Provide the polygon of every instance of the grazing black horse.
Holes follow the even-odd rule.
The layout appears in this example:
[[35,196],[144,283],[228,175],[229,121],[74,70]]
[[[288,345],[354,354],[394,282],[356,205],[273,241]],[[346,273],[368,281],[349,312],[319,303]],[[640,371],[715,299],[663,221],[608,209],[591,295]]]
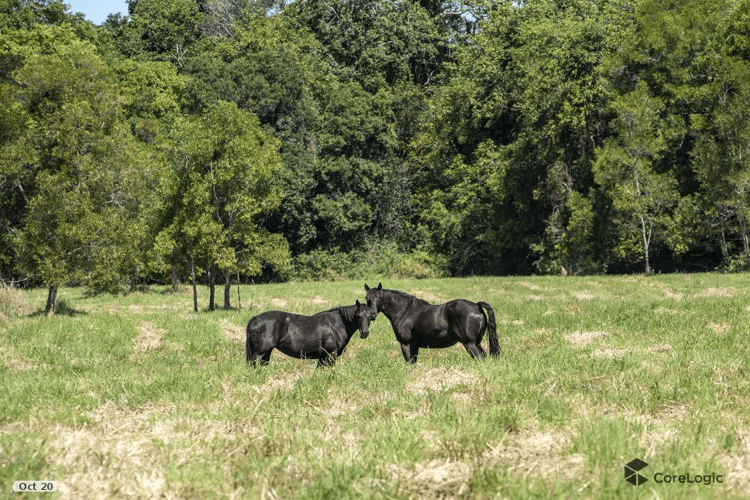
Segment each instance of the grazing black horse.
[[419,347],[436,348],[445,348],[461,342],[472,357],[485,357],[486,353],[481,346],[484,331],[488,331],[490,356],[498,356],[500,352],[494,311],[490,305],[484,302],[475,303],[467,300],[459,299],[439,305],[432,305],[423,300],[400,291],[383,289],[380,283],[377,288],[369,288],[365,283],[367,306],[384,313],[391,323],[396,337],[401,346],[402,352],[406,362],[416,363]]
[[378,315],[376,310],[360,304],[357,299],[356,305],[338,307],[309,316],[301,315],[279,311],[268,311],[250,319],[246,331],[246,362],[256,364],[267,364],[274,347],[290,357],[318,359],[318,367],[332,365],[338,356],[342,355],[353,334],[359,329],[361,338],[366,338],[369,333],[369,323]]

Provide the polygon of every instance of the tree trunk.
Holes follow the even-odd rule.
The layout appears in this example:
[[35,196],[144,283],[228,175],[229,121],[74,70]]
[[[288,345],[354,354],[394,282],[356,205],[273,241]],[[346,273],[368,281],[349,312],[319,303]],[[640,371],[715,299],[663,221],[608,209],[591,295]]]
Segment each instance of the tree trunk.
[[649,256],[650,231],[647,233],[644,216],[640,216],[641,222],[641,226],[643,245],[644,249],[645,265],[645,274],[651,274]]
[[240,274],[238,270],[237,277],[237,285],[238,305],[238,309],[242,310],[241,309],[240,287]]
[[195,267],[194,260],[191,256],[191,272],[192,280],[193,296],[194,312],[198,312],[197,290],[196,277]]
[[725,233],[723,225],[721,227],[721,239],[720,246],[721,250],[723,267],[726,269],[729,269],[731,262],[731,258],[729,255],[728,246],[726,240]]
[[215,311],[215,270],[213,265],[211,265],[208,272],[209,284],[209,300],[208,311]]
[[172,292],[176,294],[179,290],[180,286],[180,282],[176,269],[173,267],[171,270],[171,274]]
[[231,309],[230,297],[231,287],[231,275],[229,271],[226,271],[225,274],[224,298],[224,309],[227,310]]
[[744,217],[740,217],[740,223],[743,246],[745,261],[745,268],[750,270],[750,245],[748,240],[747,225]]
[[45,308],[45,313],[50,314],[54,314],[58,287],[50,285],[48,289],[48,293],[47,302]]

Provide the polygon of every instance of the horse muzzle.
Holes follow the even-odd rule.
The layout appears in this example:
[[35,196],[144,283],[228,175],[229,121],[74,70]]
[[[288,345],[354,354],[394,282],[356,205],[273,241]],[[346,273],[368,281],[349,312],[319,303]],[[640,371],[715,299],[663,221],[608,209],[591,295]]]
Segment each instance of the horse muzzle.
[[363,339],[367,338],[369,334],[369,331],[364,331],[360,330],[360,337]]

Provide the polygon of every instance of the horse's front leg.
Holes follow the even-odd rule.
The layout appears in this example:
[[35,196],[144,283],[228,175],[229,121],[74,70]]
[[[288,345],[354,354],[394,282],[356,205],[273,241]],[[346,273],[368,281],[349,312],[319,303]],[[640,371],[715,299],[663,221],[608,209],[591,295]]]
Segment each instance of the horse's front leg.
[[317,368],[321,368],[330,367],[334,365],[336,361],[337,357],[336,351],[328,353],[330,352],[325,351],[318,359]]
[[415,345],[411,344],[401,344],[402,353],[406,362],[412,364],[416,363],[419,349],[419,347]]

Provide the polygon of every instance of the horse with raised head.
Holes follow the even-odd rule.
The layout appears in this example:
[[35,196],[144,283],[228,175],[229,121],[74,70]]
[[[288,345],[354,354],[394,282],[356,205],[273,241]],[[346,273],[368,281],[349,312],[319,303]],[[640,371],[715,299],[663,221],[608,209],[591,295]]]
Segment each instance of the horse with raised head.
[[400,291],[383,289],[381,282],[377,288],[370,288],[365,283],[367,306],[383,313],[390,321],[406,362],[416,363],[420,347],[431,348],[443,348],[452,346],[459,342],[463,344],[466,350],[473,358],[487,356],[481,344],[484,333],[488,333],[490,355],[495,357],[500,354],[500,347],[497,335],[495,313],[491,306],[485,302],[475,302],[459,299],[438,305],[433,305],[423,300]]
[[308,316],[279,311],[267,311],[250,319],[246,331],[246,361],[255,365],[268,363],[272,350],[276,349],[289,356],[302,359],[307,358],[318,359],[318,367],[333,365],[337,357],[343,354],[353,334],[359,329],[361,338],[366,338],[369,333],[369,324],[377,315],[375,309],[362,304],[357,300],[356,305],[339,307]]

